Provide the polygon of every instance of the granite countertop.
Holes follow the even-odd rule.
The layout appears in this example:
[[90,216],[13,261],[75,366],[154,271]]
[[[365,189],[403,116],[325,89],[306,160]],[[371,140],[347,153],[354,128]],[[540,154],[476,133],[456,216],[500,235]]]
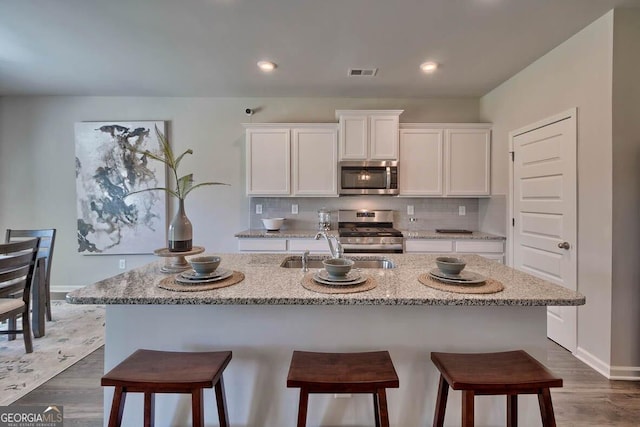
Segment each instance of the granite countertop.
[[[463,240],[505,240],[506,237],[478,231],[475,231],[471,234],[447,233],[438,233],[434,230],[423,230],[415,231],[401,230],[405,239],[430,239]],[[314,238],[318,230],[298,229],[274,231],[267,231],[263,229],[249,229],[237,233],[233,236],[240,238]],[[332,230],[327,233],[338,236],[338,230]]]
[[[235,234],[234,237],[245,238],[314,238],[318,231],[319,230],[303,229],[285,229],[277,231],[268,231],[264,229],[248,229]],[[338,236],[338,230],[330,230],[327,234]]]
[[476,255],[461,255],[467,262],[467,269],[502,282],[506,288],[501,292],[490,294],[464,294],[441,291],[422,285],[418,280],[418,276],[434,268],[436,255],[416,254],[385,254],[384,257],[394,262],[397,267],[392,269],[361,269],[362,273],[373,277],[377,282],[377,288],[365,292],[345,294],[326,294],[309,291],[300,284],[304,273],[298,268],[287,269],[278,266],[289,255],[267,254],[219,254],[222,258],[221,268],[231,269],[245,273],[245,280],[235,285],[210,291],[188,292],[178,292],[161,289],[156,285],[169,275],[160,272],[164,260],[154,262],[71,292],[67,296],[67,302],[75,304],[187,304],[210,305],[215,304],[238,305],[425,305],[448,306],[542,306],[583,305],[586,299],[580,294]]
[[506,240],[506,237],[483,232],[474,230],[472,234],[458,233],[438,233],[434,230],[421,230],[415,231],[401,230],[405,239],[423,239],[446,240]]

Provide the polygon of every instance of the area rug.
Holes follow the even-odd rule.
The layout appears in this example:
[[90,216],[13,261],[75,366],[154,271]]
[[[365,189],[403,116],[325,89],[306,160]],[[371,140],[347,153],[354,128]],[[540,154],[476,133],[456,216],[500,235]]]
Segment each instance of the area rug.
[[[24,342],[21,335],[17,335],[16,340],[8,341],[6,335],[0,337],[0,406],[8,405],[44,383],[97,349],[104,344],[104,331],[105,307],[98,305],[75,305],[60,301],[52,301],[52,313],[53,321],[46,323],[45,336],[33,340],[34,351],[30,354],[25,353]],[[0,330],[8,327],[0,324]]]

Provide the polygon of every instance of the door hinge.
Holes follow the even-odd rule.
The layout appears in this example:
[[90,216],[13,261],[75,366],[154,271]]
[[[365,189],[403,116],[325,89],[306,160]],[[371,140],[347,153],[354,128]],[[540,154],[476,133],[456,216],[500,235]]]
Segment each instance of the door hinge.
[[513,150],[511,153],[510,151],[511,157],[512,162],[513,162],[515,157],[515,153]]
[[515,218],[512,218],[512,225],[514,228],[515,224]]

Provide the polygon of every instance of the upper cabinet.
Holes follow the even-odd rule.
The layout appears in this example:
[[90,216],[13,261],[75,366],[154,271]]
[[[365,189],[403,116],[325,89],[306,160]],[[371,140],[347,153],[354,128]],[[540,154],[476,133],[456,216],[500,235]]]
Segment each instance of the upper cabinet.
[[444,176],[443,172],[444,156],[444,129],[400,129],[399,187],[401,196],[442,196],[444,187],[443,182]]
[[283,127],[246,128],[246,182],[248,195],[290,195],[290,181],[291,174],[290,161],[290,129]]
[[400,124],[400,155],[399,164],[400,176],[399,183],[401,196],[462,197],[482,197],[490,195],[490,124],[435,124]]
[[398,160],[398,137],[399,117],[403,110],[336,110],[336,116],[339,121],[339,160]]
[[445,196],[490,196],[490,150],[491,134],[489,128],[454,128],[445,130]]
[[293,195],[304,196],[334,196],[338,195],[337,182],[337,130],[336,125],[321,127],[308,127],[296,128],[292,130],[292,136],[293,156],[292,160],[293,190]]
[[246,124],[246,194],[252,196],[337,196],[337,124]]

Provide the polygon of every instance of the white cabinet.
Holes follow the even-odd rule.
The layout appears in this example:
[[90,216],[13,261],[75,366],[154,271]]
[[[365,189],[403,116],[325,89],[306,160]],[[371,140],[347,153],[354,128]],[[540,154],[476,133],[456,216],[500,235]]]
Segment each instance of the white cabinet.
[[238,238],[238,247],[240,252],[286,252],[287,248],[287,239],[269,238]]
[[252,196],[337,196],[337,124],[246,124],[246,194]]
[[300,254],[307,250],[312,254],[329,254],[328,243],[324,240],[316,240],[312,238],[243,238],[238,238],[238,249],[240,252],[257,253],[285,253]]
[[399,145],[399,185],[400,195],[407,196],[443,196],[444,129],[401,129]]
[[275,128],[269,127],[267,128],[251,128],[246,130],[246,177],[247,195],[289,195],[291,191],[290,184],[290,128]]
[[490,196],[490,129],[462,129],[447,129],[445,137],[446,142],[445,155],[445,196]]
[[399,166],[400,176],[399,183],[401,196],[449,197],[477,197],[490,196],[490,145],[491,135],[490,124],[400,124],[400,157]]
[[398,160],[398,136],[399,116],[403,110],[336,110],[336,116],[339,121],[339,160]]
[[337,185],[337,130],[335,125],[328,127],[314,127],[294,128],[292,141],[293,149],[292,167],[293,181],[293,194],[299,196],[337,196],[338,192]]
[[476,254],[499,262],[504,264],[504,241],[500,240],[458,240],[436,239],[405,239],[405,253],[430,253],[453,254]]

